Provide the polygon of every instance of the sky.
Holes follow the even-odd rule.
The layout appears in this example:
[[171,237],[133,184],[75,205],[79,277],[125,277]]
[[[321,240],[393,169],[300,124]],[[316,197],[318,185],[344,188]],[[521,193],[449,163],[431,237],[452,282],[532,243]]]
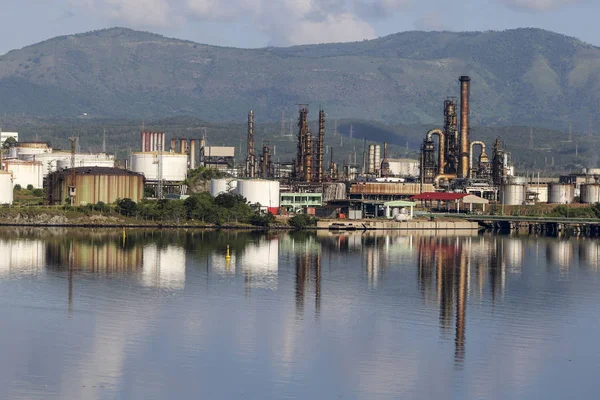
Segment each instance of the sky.
[[535,27],[554,31],[578,38],[589,43],[600,46],[600,24],[596,23],[600,12],[600,0],[328,0],[0,0],[0,54],[60,35],[79,33],[117,26],[143,30],[206,44],[249,48],[332,42],[358,41],[410,30],[430,30],[471,31],[500,30],[522,27]]

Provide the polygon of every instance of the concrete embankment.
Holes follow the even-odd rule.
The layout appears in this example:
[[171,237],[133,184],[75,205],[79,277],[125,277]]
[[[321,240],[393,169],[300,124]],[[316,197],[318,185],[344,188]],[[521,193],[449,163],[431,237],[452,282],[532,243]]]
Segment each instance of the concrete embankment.
[[354,220],[350,221],[330,220],[320,220],[316,227],[320,229],[332,229],[331,224],[345,224],[345,227],[338,225],[334,225],[333,229],[337,229],[380,230],[469,230],[480,230],[479,223],[462,220],[434,221],[414,220],[401,222],[385,220]]

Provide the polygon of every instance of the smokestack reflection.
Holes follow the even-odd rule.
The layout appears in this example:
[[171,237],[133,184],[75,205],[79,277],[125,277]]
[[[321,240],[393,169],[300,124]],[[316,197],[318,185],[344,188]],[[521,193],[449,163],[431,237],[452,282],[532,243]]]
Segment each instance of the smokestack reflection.
[[322,262],[321,249],[309,248],[307,241],[306,243],[307,246],[296,253],[295,258],[295,265],[296,269],[295,280],[295,294],[296,314],[301,317],[304,313],[305,299],[306,294],[309,289],[310,280],[312,276],[314,286],[315,304],[315,315],[319,316],[321,305],[321,270]]

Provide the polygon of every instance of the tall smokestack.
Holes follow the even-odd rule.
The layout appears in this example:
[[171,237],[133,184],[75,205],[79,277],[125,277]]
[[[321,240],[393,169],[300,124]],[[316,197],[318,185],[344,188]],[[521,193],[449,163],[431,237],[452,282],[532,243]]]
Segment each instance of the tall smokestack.
[[460,178],[468,178],[469,174],[469,107],[470,85],[470,76],[461,76],[459,79],[461,87],[461,99],[460,122],[460,158],[458,176]]
[[305,138],[305,167],[304,174],[305,174],[304,178],[305,182],[312,182],[312,133],[308,129]]
[[146,134],[143,130],[141,133],[141,150],[142,152],[146,152]]
[[186,154],[187,152],[187,141],[185,138],[181,138],[180,141],[180,153],[182,154]]
[[324,145],[325,118],[325,112],[322,110],[320,110],[319,115],[319,128],[318,145],[317,176],[317,180],[320,184],[323,180],[323,167]]
[[170,148],[171,152],[175,153],[176,151],[176,139],[174,138],[173,137],[170,141]]
[[255,163],[254,133],[254,115],[253,110],[250,110],[248,116],[248,126],[247,149],[246,171],[247,177],[254,178],[255,176],[255,172],[256,168]]
[[189,157],[190,163],[190,169],[195,169],[196,167],[196,139],[191,139],[190,142],[190,153]]

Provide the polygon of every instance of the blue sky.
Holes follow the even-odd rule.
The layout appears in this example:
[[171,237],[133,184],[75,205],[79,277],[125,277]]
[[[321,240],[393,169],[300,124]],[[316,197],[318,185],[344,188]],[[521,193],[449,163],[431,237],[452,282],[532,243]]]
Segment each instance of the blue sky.
[[300,44],[362,40],[409,30],[450,30],[454,31],[499,30],[521,27],[537,27],[573,36],[595,45],[600,45],[600,26],[596,23],[600,12],[600,1],[594,0],[318,0],[0,0],[0,54],[59,35],[78,33],[116,26],[122,26],[155,32],[168,36],[209,44],[242,47],[282,46]]

